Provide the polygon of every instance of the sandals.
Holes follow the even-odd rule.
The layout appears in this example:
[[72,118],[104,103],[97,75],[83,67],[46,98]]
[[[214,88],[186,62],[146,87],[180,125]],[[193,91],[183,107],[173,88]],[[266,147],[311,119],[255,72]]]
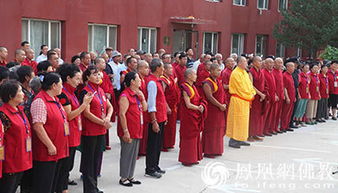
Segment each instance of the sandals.
[[123,186],[130,187],[134,186],[133,185],[128,179],[123,179],[125,180],[120,179],[119,184]]
[[136,180],[133,178],[127,180],[129,181],[129,182],[133,184],[140,185],[141,183],[141,182]]

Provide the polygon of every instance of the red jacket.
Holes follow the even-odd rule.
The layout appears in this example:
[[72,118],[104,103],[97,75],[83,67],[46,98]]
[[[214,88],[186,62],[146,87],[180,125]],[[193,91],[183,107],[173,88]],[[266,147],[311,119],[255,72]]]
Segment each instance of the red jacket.
[[35,74],[37,74],[37,64],[38,66],[37,62],[36,62],[32,60],[27,59],[29,58],[25,58],[25,60],[20,64],[22,65],[31,66]]
[[[222,81],[224,85],[229,85],[230,75],[231,77],[232,70],[228,68],[226,68],[222,71],[221,78],[222,76]],[[231,96],[229,92],[229,89],[224,89],[225,93],[224,91],[225,97],[225,102],[228,106],[230,102],[230,96]]]
[[5,117],[10,120],[10,125],[6,126],[5,130],[6,129],[4,137],[5,155],[5,159],[3,162],[3,173],[15,173],[22,172],[31,168],[32,168],[32,161],[31,130],[29,121],[23,111],[23,107],[19,105],[19,111],[15,109],[7,103],[4,103],[2,107],[0,107],[0,111],[4,113],[1,118]]
[[287,91],[291,104],[292,103],[296,102],[296,97],[295,86],[294,81],[292,75],[288,72],[287,71],[283,73],[283,81],[284,87]]
[[[127,128],[132,139],[141,139],[143,134],[143,114],[141,100],[130,88],[126,88],[121,94],[120,97],[127,97],[127,98],[129,102],[129,106],[127,112],[126,111]],[[119,116],[118,123],[118,129],[117,129],[119,137],[123,137],[124,133],[120,123],[120,118]]]
[[273,75],[272,71],[270,71],[267,69],[263,69],[262,72],[264,74],[265,80],[265,89],[267,93],[267,100],[271,102],[269,103],[275,103],[276,90],[276,86],[275,77]]
[[56,161],[63,158],[69,156],[69,150],[68,137],[65,132],[65,124],[67,124],[67,116],[57,98],[57,97],[52,98],[44,91],[40,91],[38,95],[37,95],[35,99],[40,98],[42,99],[46,106],[47,112],[47,118],[46,122],[43,126],[47,134],[56,148],[57,154],[53,156],[49,155],[47,147],[43,144],[39,138],[37,137],[35,132],[33,132],[33,160],[38,161]]
[[282,70],[273,69],[273,74],[275,78],[276,84],[276,90],[277,96],[278,96],[280,101],[284,100],[285,99],[284,90],[283,78],[283,74]]

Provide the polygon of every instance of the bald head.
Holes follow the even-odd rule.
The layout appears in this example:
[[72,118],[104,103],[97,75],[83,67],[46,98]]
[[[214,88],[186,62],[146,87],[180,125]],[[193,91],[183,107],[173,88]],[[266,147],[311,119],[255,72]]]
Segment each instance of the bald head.
[[274,65],[275,68],[280,70],[281,69],[283,68],[283,59],[279,57],[275,59],[275,67]]
[[268,70],[272,70],[274,66],[274,60],[270,58],[267,58],[265,61],[265,66]]
[[248,65],[247,62],[246,58],[242,56],[241,55],[238,59],[238,65],[237,66],[243,69],[246,69],[247,65]]
[[262,60],[260,56],[256,56],[254,57],[253,58],[252,63],[254,67],[258,68],[259,70],[262,66]]
[[232,68],[234,67],[236,63],[234,59],[230,57],[226,59],[225,62],[226,67],[230,69],[234,69]]
[[18,49],[16,50],[15,51],[15,58],[18,63],[21,63],[25,60],[26,56],[25,51],[22,49]]
[[6,60],[8,56],[8,52],[6,48],[4,47],[0,47],[0,60]]
[[29,60],[33,60],[35,56],[34,50],[32,48],[28,48],[24,51],[26,52],[26,56]]
[[192,68],[188,68],[184,73],[184,76],[186,80],[189,79],[190,76],[192,75],[196,75],[196,71]]

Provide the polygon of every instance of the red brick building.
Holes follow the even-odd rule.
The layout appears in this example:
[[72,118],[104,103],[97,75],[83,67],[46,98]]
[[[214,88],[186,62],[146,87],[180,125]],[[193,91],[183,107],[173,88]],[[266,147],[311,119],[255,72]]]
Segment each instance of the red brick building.
[[35,0],[1,0],[0,5],[1,9],[0,16],[0,45],[7,47],[12,58],[21,41],[28,40],[37,53],[41,44],[46,44],[51,48],[58,47],[62,49],[63,58],[68,59],[73,55],[84,50],[101,52],[104,48],[109,46],[119,50],[124,53],[130,48],[141,49],[148,52],[153,52],[162,47],[170,52],[181,50],[192,46],[196,55],[205,51],[218,52],[226,56],[234,52],[239,54],[244,53],[255,53],[265,55],[292,55],[296,53],[287,53],[284,47],[276,42],[272,35],[273,26],[282,18],[279,9],[287,7],[287,0],[94,0],[59,0],[55,1]]

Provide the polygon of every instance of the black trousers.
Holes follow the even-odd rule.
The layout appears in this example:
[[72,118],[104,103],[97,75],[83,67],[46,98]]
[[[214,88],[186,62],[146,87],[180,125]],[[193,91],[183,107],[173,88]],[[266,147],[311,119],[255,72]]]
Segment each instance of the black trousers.
[[29,169],[31,170],[24,171],[23,177],[22,177],[20,185],[20,193],[32,193],[33,174],[33,169]]
[[328,117],[328,100],[327,98],[325,99],[323,98],[319,100],[318,103],[317,112],[316,119],[324,119]]
[[148,129],[147,151],[146,154],[146,173],[152,173],[159,170],[160,169],[159,164],[160,155],[161,151],[163,138],[164,130],[164,126],[165,122],[160,122],[159,125],[160,131],[157,133],[155,133],[152,129],[152,123],[149,124]]
[[56,188],[56,179],[58,179],[59,174],[62,162],[58,161],[34,161],[33,164],[33,193],[54,193]]
[[70,147],[69,150],[69,157],[59,160],[63,162],[61,165],[59,177],[57,180],[56,185],[56,191],[57,193],[61,193],[64,190],[68,190],[68,184],[69,174],[72,169],[73,169],[75,156],[76,148],[77,147]]
[[98,163],[100,162],[99,157],[102,152],[104,144],[104,135],[101,135],[97,136],[82,136],[81,140],[82,144],[82,152],[81,159],[83,178],[83,192],[86,193],[97,193],[98,190],[97,185],[97,174],[96,172]]
[[15,193],[22,178],[23,174],[23,172],[19,172],[17,173],[13,173],[3,174],[2,178],[0,180],[0,193]]

